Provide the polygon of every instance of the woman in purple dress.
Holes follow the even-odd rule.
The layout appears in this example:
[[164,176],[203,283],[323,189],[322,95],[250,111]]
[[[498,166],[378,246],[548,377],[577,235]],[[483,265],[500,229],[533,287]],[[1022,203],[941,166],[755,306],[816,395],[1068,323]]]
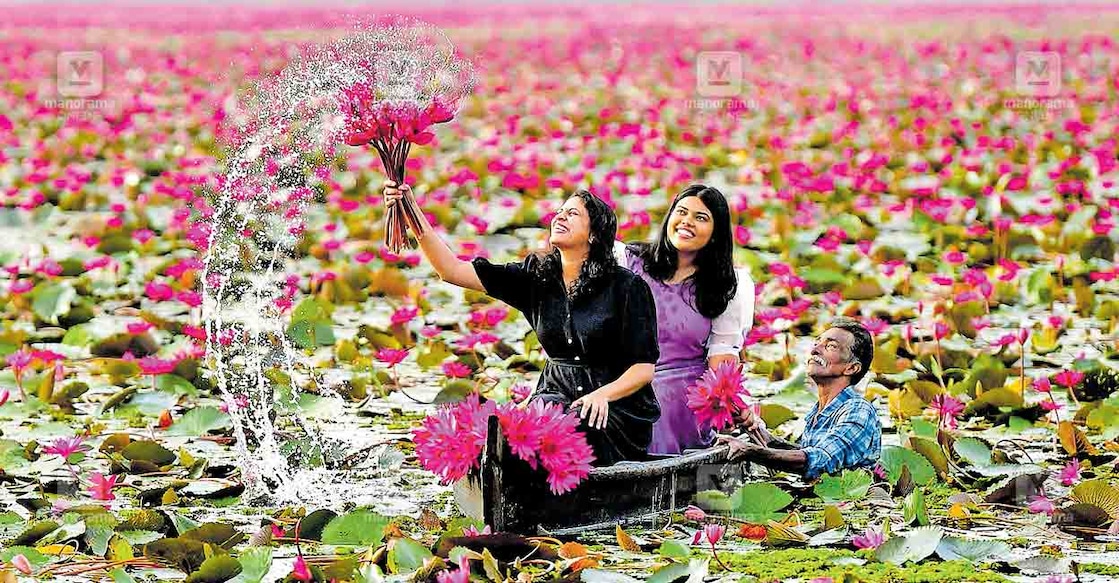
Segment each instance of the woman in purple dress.
[[657,238],[653,243],[615,244],[615,252],[620,265],[629,269],[646,281],[653,294],[657,314],[659,354],[652,385],[661,410],[660,419],[654,424],[649,454],[678,454],[687,449],[708,447],[714,442],[715,431],[710,427],[701,426],[687,404],[687,391],[709,367],[713,368],[725,360],[737,362],[744,334],[752,324],[754,304],[754,284],[746,269],[735,270],[732,260],[732,238],[728,203],[719,190],[702,185],[692,185],[675,197],[664,220]]

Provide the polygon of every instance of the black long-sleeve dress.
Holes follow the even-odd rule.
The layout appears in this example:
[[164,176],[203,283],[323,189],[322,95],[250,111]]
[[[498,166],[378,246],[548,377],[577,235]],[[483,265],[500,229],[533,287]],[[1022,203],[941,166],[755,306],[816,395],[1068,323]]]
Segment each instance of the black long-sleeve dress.
[[[531,253],[522,263],[494,264],[483,258],[473,259],[475,270],[488,295],[505,302],[525,315],[549,358],[532,398],[569,405],[575,400],[617,379],[635,363],[656,363],[659,357],[655,303],[648,285],[632,272],[620,267],[590,295],[569,301],[561,276],[540,277],[535,271],[539,257]],[[585,432],[596,457],[595,465],[608,465],[625,460],[638,460],[646,457],[653,425],[661,414],[651,384],[646,384],[633,393],[610,403],[608,420],[605,429],[595,429],[582,422],[579,430]]]

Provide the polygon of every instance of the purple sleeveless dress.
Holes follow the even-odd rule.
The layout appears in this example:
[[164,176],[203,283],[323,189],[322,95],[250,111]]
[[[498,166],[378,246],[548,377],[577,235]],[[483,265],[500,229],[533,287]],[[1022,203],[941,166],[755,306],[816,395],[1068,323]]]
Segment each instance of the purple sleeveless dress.
[[656,280],[645,272],[642,261],[626,249],[624,266],[645,280],[653,295],[658,321],[658,339],[660,354],[656,364],[652,385],[661,410],[661,416],[654,426],[648,453],[659,454],[680,454],[684,449],[706,448],[714,442],[715,431],[708,426],[700,427],[694,414],[687,406],[687,388],[695,383],[706,370],[707,358],[706,344],[712,328],[712,320],[704,317],[694,308],[694,292],[688,283],[668,284]]

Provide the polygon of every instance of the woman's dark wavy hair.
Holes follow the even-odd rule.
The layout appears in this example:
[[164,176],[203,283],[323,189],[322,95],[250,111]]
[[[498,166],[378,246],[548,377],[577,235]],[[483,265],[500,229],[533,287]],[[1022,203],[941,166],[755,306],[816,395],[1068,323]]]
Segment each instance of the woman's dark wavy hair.
[[639,243],[629,245],[631,252],[642,260],[646,273],[658,281],[665,281],[674,277],[678,264],[678,252],[668,238],[668,223],[679,202],[687,197],[694,196],[699,198],[711,212],[714,226],[711,239],[698,253],[695,260],[696,271],[688,280],[688,284],[693,286],[697,311],[705,318],[713,319],[725,311],[736,290],[737,280],[733,265],[731,224],[729,206],[723,194],[717,189],[699,183],[688,187],[676,196],[662,222],[659,235],[653,243]]
[[[589,235],[590,239],[588,255],[581,269],[580,274],[572,289],[571,298],[575,300],[590,295],[618,269],[617,261],[613,253],[613,244],[616,238],[617,228],[617,219],[612,209],[602,200],[589,191],[581,189],[570,195],[581,199],[589,216]],[[536,275],[544,279],[555,278],[562,282],[562,270],[559,249],[553,249],[549,252],[539,252],[541,261],[537,263]]]

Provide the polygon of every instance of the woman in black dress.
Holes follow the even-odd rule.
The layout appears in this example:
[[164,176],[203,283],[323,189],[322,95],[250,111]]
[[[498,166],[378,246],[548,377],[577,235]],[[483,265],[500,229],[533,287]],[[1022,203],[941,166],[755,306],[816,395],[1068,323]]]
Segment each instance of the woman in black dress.
[[[432,229],[423,213],[419,213],[424,235],[419,238],[421,250],[441,279],[450,283],[483,292],[512,306],[527,317],[549,359],[531,399],[560,403],[579,411],[582,429],[596,456],[595,465],[609,465],[619,461],[645,458],[653,425],[661,414],[651,384],[659,354],[655,305],[648,285],[630,271],[619,267],[611,251],[616,234],[616,219],[611,208],[588,191],[580,190],[566,200],[550,224],[550,251],[531,254],[521,262],[494,264],[483,258],[461,261]],[[410,193],[408,186],[386,181],[384,192],[387,207]]]

